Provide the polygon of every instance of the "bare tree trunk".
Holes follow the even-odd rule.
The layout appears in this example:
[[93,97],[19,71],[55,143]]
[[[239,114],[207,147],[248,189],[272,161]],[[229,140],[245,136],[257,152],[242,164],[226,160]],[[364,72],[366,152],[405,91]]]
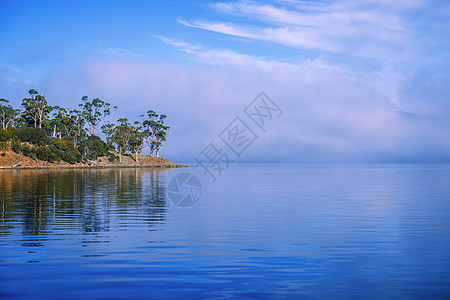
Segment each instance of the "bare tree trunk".
[[135,160],[137,164],[138,162],[138,153],[139,152],[135,151]]
[[153,133],[152,140],[151,146],[152,145],[150,148],[151,149],[150,153],[150,156],[154,157],[153,156],[154,146],[153,146],[155,142],[155,133]]

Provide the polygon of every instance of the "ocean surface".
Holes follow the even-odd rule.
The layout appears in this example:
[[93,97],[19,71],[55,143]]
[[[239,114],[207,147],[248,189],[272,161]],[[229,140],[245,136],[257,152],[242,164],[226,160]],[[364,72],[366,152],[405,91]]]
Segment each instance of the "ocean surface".
[[197,168],[159,170],[142,168],[71,170],[0,170],[0,299],[283,299],[450,299],[450,165],[244,165],[234,164],[213,182],[210,176]]

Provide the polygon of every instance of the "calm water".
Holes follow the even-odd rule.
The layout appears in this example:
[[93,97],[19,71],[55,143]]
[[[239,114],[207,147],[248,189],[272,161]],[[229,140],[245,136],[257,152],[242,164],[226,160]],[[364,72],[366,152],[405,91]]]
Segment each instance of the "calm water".
[[[213,184],[195,168],[162,170],[142,169],[56,170],[0,170],[0,299],[58,299],[101,298],[108,299],[153,298],[191,299],[257,298],[262,299],[291,298],[438,299],[450,298],[450,165],[369,165],[365,166],[289,165],[233,165],[231,169]],[[167,198],[167,184],[173,176],[184,172],[194,172],[203,183],[202,197],[193,207],[179,208]]]

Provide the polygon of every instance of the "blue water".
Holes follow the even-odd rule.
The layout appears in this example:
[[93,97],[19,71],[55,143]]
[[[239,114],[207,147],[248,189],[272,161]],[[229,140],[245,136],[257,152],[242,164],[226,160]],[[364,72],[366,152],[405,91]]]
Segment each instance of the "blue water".
[[[235,165],[213,183],[197,168],[160,170],[146,169],[50,170],[0,170],[0,299],[225,299],[229,298],[250,299],[325,299],[450,299],[450,165]],[[202,183],[201,197],[193,206],[180,208],[168,198],[167,187],[170,180],[182,172],[195,174]]]

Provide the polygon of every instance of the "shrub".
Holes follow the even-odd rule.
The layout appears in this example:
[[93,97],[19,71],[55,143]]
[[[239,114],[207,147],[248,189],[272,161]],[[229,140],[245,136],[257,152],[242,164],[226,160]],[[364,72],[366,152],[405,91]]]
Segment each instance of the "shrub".
[[109,161],[112,162],[116,161],[120,158],[112,153],[108,152],[107,155]]
[[34,159],[36,159],[36,149],[35,147],[31,147],[30,151],[28,156]]
[[0,142],[4,142],[12,140],[14,137],[14,133],[15,129],[13,127],[9,127],[9,128],[5,130],[6,129],[0,129]]
[[63,156],[64,161],[65,161],[71,164],[79,162],[81,162],[82,158],[82,156],[78,149],[73,145],[73,141],[72,143],[71,141],[72,147],[70,148],[65,152],[64,153],[64,158]]
[[21,143],[17,141],[13,141],[13,142],[11,146],[12,150],[16,153],[20,153]]
[[2,155],[0,156],[3,156],[4,158],[5,154],[4,152],[0,154]]
[[37,159],[45,161],[47,161],[49,157],[49,154],[47,148],[44,146],[39,146],[36,151],[36,155]]
[[52,162],[58,161],[59,163],[61,160],[61,158],[55,153],[47,150],[47,155],[48,153],[47,160],[47,161]]
[[86,140],[80,143],[79,150],[87,159],[95,160],[99,158],[97,157],[105,156],[108,152],[108,148],[107,144],[98,137],[96,136],[91,136]]
[[28,156],[30,156],[31,150],[31,148],[26,144],[21,144],[20,147],[20,151],[21,151],[23,155]]
[[75,146],[71,138],[66,138],[62,139],[50,137],[48,140],[50,157],[49,159],[52,159],[52,161],[60,161],[62,160],[71,164],[76,163],[81,161],[82,157],[79,151]]
[[36,145],[42,146],[46,144],[48,138],[47,135],[44,130],[40,128],[26,127],[21,127],[16,129],[15,135],[23,142],[29,142]]
[[46,144],[56,147],[58,149],[63,150],[67,150],[67,140],[58,138],[50,137],[48,139],[48,143]]
[[0,150],[7,150],[8,146],[8,145],[5,141],[1,141],[3,142],[0,142]]
[[67,162],[72,164],[73,163],[81,162],[82,158],[82,156],[80,152],[76,146],[71,138],[67,138],[66,141],[67,149],[68,149],[65,153],[65,155],[64,160]]
[[63,160],[64,152],[63,150],[59,149],[54,145],[49,145],[48,148],[49,156],[51,161],[59,161]]
[[67,163],[73,164],[81,161],[81,155],[78,151],[78,154],[74,153],[66,153],[64,156],[64,161],[69,162]]

